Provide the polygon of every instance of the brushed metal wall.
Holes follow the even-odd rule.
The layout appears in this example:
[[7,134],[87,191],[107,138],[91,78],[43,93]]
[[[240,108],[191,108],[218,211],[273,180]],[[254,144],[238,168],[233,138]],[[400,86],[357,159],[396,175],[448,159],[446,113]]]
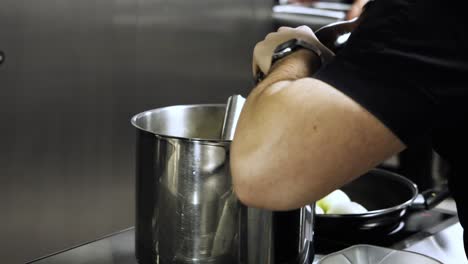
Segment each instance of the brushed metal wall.
[[167,0],[1,0],[0,5],[0,51],[5,52],[5,60],[0,69],[0,263],[20,263],[76,245],[133,225],[134,215],[134,131],[128,122],[132,115],[147,109],[176,104],[222,102],[233,93],[247,94],[252,84],[250,77],[250,57],[253,45],[272,28],[270,17],[272,0],[205,0],[201,1]]

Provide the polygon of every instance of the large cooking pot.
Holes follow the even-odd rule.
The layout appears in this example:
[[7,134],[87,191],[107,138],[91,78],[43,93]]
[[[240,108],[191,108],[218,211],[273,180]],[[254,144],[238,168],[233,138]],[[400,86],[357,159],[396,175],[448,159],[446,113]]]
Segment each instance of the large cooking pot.
[[232,192],[229,158],[230,141],[221,140],[220,136],[225,112],[225,105],[185,105],[165,107],[144,112],[132,117],[132,124],[137,128],[136,173],[136,239],[135,244],[136,256],[140,263],[179,264],[235,264],[312,263],[313,205],[286,212],[276,212],[244,207]]
[[351,240],[355,239],[360,236],[371,236],[378,239],[380,235],[386,235],[396,230],[409,210],[428,210],[435,206],[449,196],[449,192],[446,185],[419,193],[416,184],[401,175],[382,169],[375,168],[341,188],[345,193],[349,195],[350,199],[363,205],[369,211],[361,214],[317,214],[315,218],[315,233],[318,238],[323,239],[336,239],[340,241]]

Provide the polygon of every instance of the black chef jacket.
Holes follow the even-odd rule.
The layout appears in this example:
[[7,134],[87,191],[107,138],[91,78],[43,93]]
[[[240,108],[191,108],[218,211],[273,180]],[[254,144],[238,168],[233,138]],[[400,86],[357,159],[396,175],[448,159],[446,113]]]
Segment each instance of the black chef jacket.
[[[364,107],[384,124],[410,148],[419,142],[431,140],[434,148],[450,165],[449,186],[456,203],[461,224],[464,228],[468,226],[468,190],[463,182],[465,171],[464,164],[468,162],[468,94],[468,25],[462,1],[426,0],[377,0],[367,7],[360,25],[355,29],[347,43],[332,62],[322,68],[314,77],[323,81],[338,89]],[[464,233],[465,252],[468,252],[467,233]]]

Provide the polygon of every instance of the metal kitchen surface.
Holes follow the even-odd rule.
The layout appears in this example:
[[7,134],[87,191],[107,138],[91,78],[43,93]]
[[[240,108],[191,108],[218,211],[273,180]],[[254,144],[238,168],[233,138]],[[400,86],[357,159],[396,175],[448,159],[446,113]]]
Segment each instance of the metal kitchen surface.
[[[447,264],[458,263],[467,263],[463,247],[463,231],[454,212],[440,209],[434,209],[429,211],[413,213],[408,216],[402,223],[400,229],[384,237],[380,237],[376,243],[372,243],[395,249],[406,250],[423,254],[429,256]],[[130,228],[125,230],[91,242],[30,262],[36,264],[60,264],[64,263],[71,264],[139,264],[134,256],[134,229]],[[335,246],[335,250],[349,246],[347,243],[334,241],[335,245],[323,245],[323,241],[316,241],[317,250],[316,261],[325,255],[325,252]],[[363,243],[368,241],[361,240],[355,243]]]

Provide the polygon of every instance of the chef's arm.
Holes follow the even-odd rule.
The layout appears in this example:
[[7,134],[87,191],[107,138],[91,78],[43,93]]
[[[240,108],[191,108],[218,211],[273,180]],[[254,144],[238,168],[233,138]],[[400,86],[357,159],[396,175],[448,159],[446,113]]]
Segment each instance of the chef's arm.
[[403,150],[405,146],[396,136],[377,119],[358,104],[344,94],[325,83],[313,78],[307,78],[319,65],[307,64],[311,61],[318,61],[310,51],[302,50],[291,55],[278,62],[265,80],[260,83],[249,95],[242,111],[231,148],[231,166],[234,190],[241,201],[249,206],[277,210],[285,210],[297,208],[315,201],[374,167],[389,157]]

